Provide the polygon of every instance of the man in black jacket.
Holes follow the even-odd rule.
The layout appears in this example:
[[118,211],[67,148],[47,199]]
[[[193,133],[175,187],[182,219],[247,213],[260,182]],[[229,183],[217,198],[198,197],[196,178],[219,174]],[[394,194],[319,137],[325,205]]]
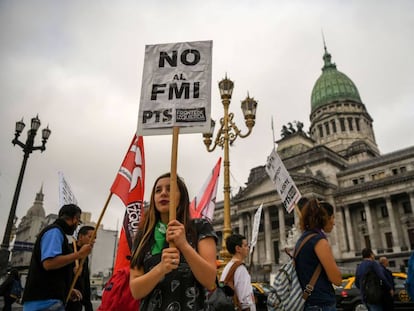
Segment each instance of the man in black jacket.
[[[82,295],[82,299],[78,301],[69,301],[66,307],[66,311],[81,311],[83,306],[85,307],[85,311],[93,311],[91,300],[90,282],[89,261],[88,257],[86,257],[83,266],[79,268],[79,261],[76,261],[75,264],[74,274],[76,274],[77,269],[82,269],[74,287],[75,289],[79,290]],[[84,245],[89,244],[93,245],[92,236],[94,231],[94,227],[90,226],[82,226],[79,230],[76,242],[74,240],[73,245],[74,251],[78,250]]]
[[[85,257],[91,252],[92,248],[91,244],[86,244],[76,252],[72,252],[66,235],[72,235],[80,222],[81,209],[77,206],[73,204],[68,204],[61,207],[59,211],[58,218],[54,223],[48,226],[40,232],[36,240],[32,255],[31,261],[22,300],[24,304],[23,311],[45,310],[64,311],[65,309],[64,305],[70,289],[73,273],[73,262],[81,259]],[[71,294],[71,299],[76,300],[82,299],[81,294],[78,290],[74,289]]]

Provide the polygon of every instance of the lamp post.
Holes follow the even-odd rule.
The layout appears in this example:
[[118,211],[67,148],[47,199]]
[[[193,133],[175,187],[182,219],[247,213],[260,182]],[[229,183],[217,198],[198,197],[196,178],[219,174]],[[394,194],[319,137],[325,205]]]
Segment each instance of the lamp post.
[[31,119],[31,128],[28,130],[25,144],[18,139],[25,126],[23,119],[16,122],[15,132],[15,136],[12,141],[13,145],[18,145],[23,149],[24,155],[23,160],[14,195],[2,243],[1,245],[0,264],[1,270],[5,269],[7,265],[9,257],[9,246],[12,228],[21,187],[26,166],[30,153],[36,150],[40,150],[42,152],[46,149],[45,145],[52,131],[47,127],[42,130],[42,146],[34,146],[34,139],[41,124],[38,116]]
[[225,240],[231,233],[230,200],[230,171],[229,148],[238,137],[244,138],[249,136],[255,123],[255,119],[257,104],[255,100],[247,95],[246,99],[241,102],[241,108],[243,112],[248,132],[243,135],[233,120],[234,114],[229,112],[229,108],[234,84],[227,76],[219,82],[219,86],[221,98],[224,110],[224,115],[220,120],[220,127],[216,133],[216,137],[214,141],[214,145],[210,148],[212,142],[212,138],[214,130],[215,123],[212,119],[212,125],[209,133],[203,133],[204,142],[208,152],[214,151],[217,146],[224,148],[224,216],[224,223],[222,245],[222,249],[219,254],[226,264],[232,256],[227,251]]

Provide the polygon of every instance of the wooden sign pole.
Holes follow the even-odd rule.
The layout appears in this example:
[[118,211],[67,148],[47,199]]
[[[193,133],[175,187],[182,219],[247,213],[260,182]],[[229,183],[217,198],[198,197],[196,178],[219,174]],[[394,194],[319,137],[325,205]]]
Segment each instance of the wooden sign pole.
[[[170,221],[176,219],[176,210],[178,202],[177,201],[177,163],[178,143],[179,131],[179,127],[175,126],[173,129],[172,150],[171,153],[171,160],[170,183],[170,195],[169,218]],[[169,243],[169,247],[175,247],[174,243]]]

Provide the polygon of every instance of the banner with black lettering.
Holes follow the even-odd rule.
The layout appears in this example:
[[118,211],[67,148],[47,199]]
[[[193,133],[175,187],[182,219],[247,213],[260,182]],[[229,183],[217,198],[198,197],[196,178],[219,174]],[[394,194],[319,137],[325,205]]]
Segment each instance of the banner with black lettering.
[[78,205],[78,202],[69,184],[65,178],[63,174],[64,173],[60,171],[58,172],[59,182],[59,208],[66,204],[73,204]]
[[275,149],[273,149],[267,160],[265,169],[268,175],[275,185],[278,193],[286,210],[290,213],[294,208],[295,204],[299,201],[301,197],[300,193],[280,158]]
[[138,122],[137,135],[155,135],[172,134],[172,127],[180,127],[180,133],[205,133],[210,129],[211,101],[212,46],[212,41],[198,41],[151,45],[146,46],[143,72],[140,104]]
[[143,137],[134,136],[111,188],[111,192],[117,195],[122,201],[126,207],[123,223],[119,240],[115,263],[113,273],[124,267],[129,267],[129,259],[131,252],[135,235],[138,230],[139,223],[143,217],[144,210],[143,205],[145,182],[145,161]]

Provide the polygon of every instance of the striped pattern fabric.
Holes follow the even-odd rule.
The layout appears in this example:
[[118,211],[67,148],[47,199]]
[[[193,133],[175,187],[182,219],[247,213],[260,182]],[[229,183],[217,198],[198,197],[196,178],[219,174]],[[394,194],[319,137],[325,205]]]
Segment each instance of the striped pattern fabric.
[[299,311],[303,310],[305,301],[302,296],[303,296],[303,291],[300,284],[297,276],[293,258],[289,262],[281,266],[276,274],[274,281],[273,286],[276,290],[276,293],[272,293],[268,298],[267,302],[268,306],[268,311]]
[[[277,292],[269,295],[267,301],[268,311],[303,311],[305,301],[308,295],[305,295],[301,287],[295,268],[295,259],[307,241],[317,234],[313,233],[306,236],[301,242],[298,248],[295,248],[293,257],[286,248],[286,253],[290,256],[290,260],[285,264],[281,266],[276,274],[273,285]],[[320,264],[315,270],[308,285],[314,286],[320,273],[321,268]]]

